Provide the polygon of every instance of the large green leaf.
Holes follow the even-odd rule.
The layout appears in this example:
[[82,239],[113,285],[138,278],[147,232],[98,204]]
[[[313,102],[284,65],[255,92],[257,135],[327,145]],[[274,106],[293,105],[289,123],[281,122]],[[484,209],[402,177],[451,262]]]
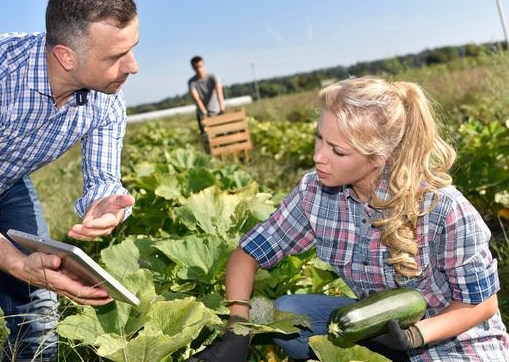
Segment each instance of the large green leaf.
[[341,346],[333,343],[327,336],[318,335],[310,337],[309,344],[319,359],[319,361],[326,362],[338,361],[345,362],[390,362],[390,360],[361,346],[353,344],[346,344]]
[[149,269],[154,273],[165,273],[169,266],[169,260],[154,247],[155,239],[151,237],[141,236],[131,236],[121,242],[122,243],[112,245],[105,249],[101,250],[101,258],[106,270],[121,281],[125,276],[136,272],[141,268]]
[[168,153],[166,157],[169,163],[171,163],[178,171],[189,170],[193,168],[198,166],[202,166],[206,167],[209,163],[208,156],[202,153],[189,148],[179,148],[169,153]]
[[143,330],[133,339],[126,343],[122,339],[113,334],[102,336],[96,340],[99,355],[117,362],[137,361],[158,362],[167,357],[172,353],[180,349],[185,348],[196,338],[203,328],[222,324],[221,320],[209,309],[205,307],[202,303],[196,302],[194,298],[190,297],[181,300],[165,301],[156,302],[147,314],[148,320]]
[[154,191],[155,195],[163,198],[166,200],[176,200],[176,202],[180,204],[184,202],[186,198],[182,195],[182,187],[178,179],[175,175],[171,174],[163,174],[158,176],[158,182],[157,186]]
[[262,220],[264,220],[275,210],[275,206],[272,200],[272,195],[267,193],[259,193],[257,184],[253,182],[249,185],[239,190],[235,193],[241,198],[232,217],[232,227],[231,231],[242,233],[246,233],[258,223]]
[[96,339],[101,335],[111,333],[118,335],[127,340],[137,333],[147,321],[147,312],[155,301],[162,298],[157,296],[154,290],[154,285],[152,279],[152,274],[147,270],[138,270],[137,272],[129,275],[123,280],[124,285],[139,297],[140,301],[140,305],[134,306],[121,302],[113,302],[101,307],[81,306],[78,307],[78,313],[67,317],[60,322],[58,326],[58,332],[61,336],[70,340],[75,340],[83,342],[86,344],[93,345]]
[[177,215],[182,223],[184,223],[189,230],[193,231],[201,229],[205,233],[213,235],[221,235],[225,233],[230,229],[232,222],[230,218],[240,200],[237,195],[233,195],[221,190],[217,187],[213,186],[191,196],[183,206],[177,210]]
[[218,182],[215,176],[211,170],[203,167],[194,167],[188,171],[188,188],[190,192],[195,193],[217,184]]
[[186,236],[180,240],[164,239],[158,241],[153,245],[179,266],[178,276],[182,279],[187,280],[195,280],[207,284],[212,284],[217,280],[218,276],[224,273],[226,263],[230,253],[233,249],[234,245],[217,236],[211,235],[195,235]]
[[172,342],[172,337],[164,335],[160,332],[154,335],[140,335],[135,339],[129,342],[118,336],[113,334],[108,334],[100,336],[96,342],[100,346],[97,351],[97,355],[107,358],[112,361],[117,362],[155,362],[164,361],[166,356],[168,356],[173,350],[171,346]]
[[83,306],[78,313],[69,316],[59,322],[57,329],[58,334],[62,337],[72,341],[79,341],[86,345],[93,346],[96,338],[106,333],[98,319],[94,308],[90,306]]
[[266,324],[262,324],[247,322],[240,322],[233,326],[234,331],[239,334],[245,334],[245,328],[248,327],[251,334],[275,333],[288,334],[301,332],[303,326],[310,328],[311,326],[309,319],[307,316],[289,312],[275,311],[273,322]]

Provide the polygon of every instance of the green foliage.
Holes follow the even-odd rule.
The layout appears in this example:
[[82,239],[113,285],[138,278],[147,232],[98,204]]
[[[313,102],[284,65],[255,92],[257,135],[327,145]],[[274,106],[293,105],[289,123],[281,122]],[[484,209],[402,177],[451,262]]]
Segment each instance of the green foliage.
[[453,176],[459,189],[465,193],[471,202],[475,204],[478,209],[482,211],[486,220],[494,220],[501,206],[495,202],[496,195],[509,189],[509,128],[497,120],[484,124],[472,117],[462,124],[455,132],[455,141],[459,151],[456,165]]
[[[298,181],[304,172],[313,167],[314,131],[317,115],[311,101],[315,91],[293,97],[285,96],[259,101],[249,106],[251,136],[254,144],[251,161],[243,165],[220,161],[202,153],[194,119],[186,116],[128,126],[122,172],[125,184],[137,201],[132,215],[112,236],[96,244],[84,243],[83,247],[140,298],[142,305],[135,307],[118,302],[99,308],[63,305],[65,317],[58,327],[62,340],[62,358],[69,360],[96,360],[125,361],[128,357],[143,361],[180,361],[208,344],[222,331],[228,311],[224,303],[224,271],[228,256],[236,246],[241,235],[270,214],[281,199]],[[492,249],[498,260],[500,279],[499,305],[506,324],[509,315],[509,241],[506,236],[509,202],[505,196],[509,191],[507,175],[509,99],[505,86],[509,77],[506,65],[507,55],[488,59],[483,49],[475,59],[458,59],[451,63],[422,68],[417,71],[405,62],[418,62],[418,58],[394,59],[384,63],[384,71],[394,78],[420,82],[445,106],[440,117],[447,120],[447,131],[458,150],[458,160],[454,169],[455,183],[486,219],[493,232]],[[316,258],[314,250],[288,257],[271,270],[259,270],[256,276],[255,295],[270,300],[287,293],[322,293],[330,295],[351,295],[351,291],[330,267]],[[81,183],[78,156],[74,149],[70,155],[33,176],[55,237],[64,236],[73,222],[72,203],[79,193],[76,186]],[[323,338],[313,337],[310,343],[322,362],[345,358],[374,361],[379,357],[361,348],[338,347]],[[293,316],[284,323],[273,326],[269,321],[248,325],[258,332],[257,339],[274,330],[289,334],[300,323],[306,323],[298,316]],[[255,344],[250,354],[260,360],[264,360],[263,347]],[[302,77],[296,77],[287,83],[293,88],[303,85]],[[369,71],[367,64],[358,64],[356,70]]]
[[349,344],[340,344],[336,341],[332,341],[326,336],[311,336],[309,344],[319,359],[319,361],[325,362],[334,361],[344,361],[367,362],[388,362],[390,360],[378,354],[372,352],[368,349],[359,345]]
[[7,328],[7,324],[5,318],[4,319],[4,314],[1,308],[0,309],[0,345],[4,345],[4,344],[7,339],[9,335],[9,329]]
[[[261,181],[268,188],[286,192],[295,186],[302,176],[305,171],[311,169],[314,165],[313,159],[316,122],[317,116],[313,114],[307,119],[300,122],[281,121],[275,122],[258,122],[252,119],[250,123],[250,129],[252,141],[256,148],[256,154],[253,155],[254,160],[253,167],[248,167],[254,178]],[[265,167],[259,167],[262,163]]]

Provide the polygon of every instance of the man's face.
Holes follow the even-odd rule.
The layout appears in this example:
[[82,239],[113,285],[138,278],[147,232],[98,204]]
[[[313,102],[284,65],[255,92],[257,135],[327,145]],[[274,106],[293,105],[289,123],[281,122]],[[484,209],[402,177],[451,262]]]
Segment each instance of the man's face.
[[204,64],[203,60],[198,62],[193,66],[193,68],[197,76],[201,79],[205,77],[206,73],[205,65]]
[[137,16],[125,28],[119,28],[108,22],[99,22],[90,24],[88,42],[86,42],[85,48],[80,55],[79,60],[78,67],[74,69],[73,76],[76,82],[84,88],[91,89],[110,94],[117,92],[130,74],[134,74],[138,72],[138,66],[133,51],[134,46],[138,43],[139,35],[139,21]]

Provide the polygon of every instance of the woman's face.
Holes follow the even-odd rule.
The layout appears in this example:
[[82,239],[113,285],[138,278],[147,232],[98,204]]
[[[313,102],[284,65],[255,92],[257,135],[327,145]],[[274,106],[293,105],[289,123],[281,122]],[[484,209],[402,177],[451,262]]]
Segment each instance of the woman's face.
[[333,187],[345,185],[350,185],[354,190],[360,199],[366,201],[369,197],[372,188],[372,184],[377,175],[376,171],[377,167],[371,158],[360,153],[354,149],[339,131],[338,122],[333,114],[328,111],[324,111],[317,125],[314,158],[315,165],[317,174],[321,182],[326,186]]

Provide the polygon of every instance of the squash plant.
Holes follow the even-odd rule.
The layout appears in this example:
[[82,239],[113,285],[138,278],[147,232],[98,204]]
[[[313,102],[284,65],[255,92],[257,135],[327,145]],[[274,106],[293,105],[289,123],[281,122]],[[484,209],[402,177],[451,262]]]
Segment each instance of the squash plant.
[[[271,194],[260,191],[259,186],[236,168],[219,169],[202,167],[204,161],[201,153],[188,149],[177,149],[168,153],[168,163],[151,163],[144,160],[132,168],[139,173],[130,174],[125,180],[138,200],[133,215],[122,227],[108,246],[100,252],[101,260],[106,269],[137,295],[141,302],[137,307],[118,302],[99,308],[78,306],[59,323],[58,331],[63,340],[72,347],[87,347],[100,357],[114,361],[152,361],[181,360],[205,346],[222,331],[228,311],[224,304],[224,274],[227,257],[236,247],[241,235],[271,213],[275,207]],[[297,256],[281,262],[282,274],[277,271],[261,272],[259,293],[274,296],[280,293],[293,292],[300,288],[298,279],[307,279],[306,274],[300,276],[299,270],[307,263],[308,274],[318,280],[320,264],[311,264],[311,253],[302,256],[302,262]],[[256,333],[294,333],[297,325],[306,324],[302,316],[287,316],[273,325],[251,326]],[[151,235],[138,233],[144,229],[149,230]],[[332,275],[324,271],[327,279]],[[330,281],[320,283],[326,286]]]

